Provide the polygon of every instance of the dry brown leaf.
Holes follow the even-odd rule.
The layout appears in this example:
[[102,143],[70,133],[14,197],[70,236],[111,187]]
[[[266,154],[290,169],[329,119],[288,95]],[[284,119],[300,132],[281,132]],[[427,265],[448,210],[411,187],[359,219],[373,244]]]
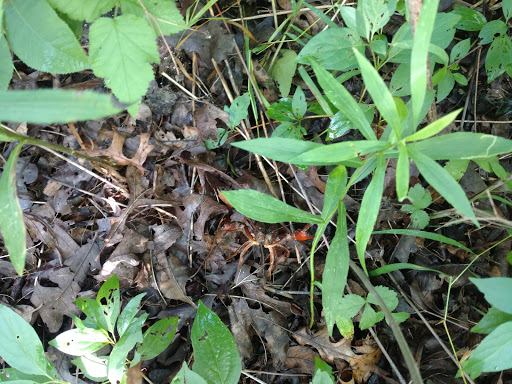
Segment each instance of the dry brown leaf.
[[127,376],[126,384],[141,384],[143,381],[143,375],[141,370],[141,366],[142,362],[139,362],[139,363],[133,366],[128,369],[126,374]]
[[288,351],[286,363],[286,367],[289,369],[293,369],[295,372],[307,374],[313,374],[315,367],[315,357],[321,357],[311,348],[300,345],[289,347]]
[[115,161],[119,165],[123,166],[128,165],[132,165],[136,167],[139,173],[144,174],[145,170],[142,166],[148,155],[154,147],[153,145],[149,145],[149,140],[150,136],[147,132],[140,135],[140,142],[139,147],[134,157],[130,159],[123,154],[123,147],[125,139],[122,135],[114,131],[111,145],[106,149],[86,149],[85,153],[89,156],[93,157],[98,156],[103,156],[108,157]]
[[299,344],[304,345],[309,345],[318,350],[323,360],[333,365],[335,359],[341,359],[349,362],[355,354],[352,350],[351,345],[351,339],[342,339],[335,343],[331,342],[327,328],[328,327],[324,327],[314,334],[310,334],[308,327],[304,327],[293,334],[294,337]]
[[359,383],[367,381],[373,373],[380,373],[376,365],[379,362],[382,352],[374,341],[374,340],[368,337],[362,341],[363,345],[355,347],[355,349],[359,354],[354,356],[349,363],[353,371],[353,377],[357,383]]
[[91,271],[95,270],[99,270],[101,267],[98,256],[100,252],[100,248],[97,243],[90,243],[84,245],[73,255],[67,259],[64,263],[67,266],[75,273],[74,281],[81,285],[85,280],[87,276]]
[[228,213],[226,206],[218,203],[214,200],[206,196],[205,196],[203,201],[200,207],[200,212],[199,216],[194,224],[194,235],[197,240],[201,240],[205,232],[205,225],[207,220],[212,216],[216,214],[218,215]]
[[168,258],[165,252],[160,252],[155,255],[155,260],[154,265],[156,278],[158,282],[160,290],[165,297],[172,300],[177,300],[185,302],[195,306],[195,304],[186,293],[186,283],[189,279],[192,273],[193,272],[176,257],[171,254]]
[[194,116],[196,123],[196,125],[199,130],[201,138],[204,141],[217,138],[217,119],[221,120],[227,124],[228,122],[228,114],[224,111],[219,108],[209,104],[205,104],[195,110]]

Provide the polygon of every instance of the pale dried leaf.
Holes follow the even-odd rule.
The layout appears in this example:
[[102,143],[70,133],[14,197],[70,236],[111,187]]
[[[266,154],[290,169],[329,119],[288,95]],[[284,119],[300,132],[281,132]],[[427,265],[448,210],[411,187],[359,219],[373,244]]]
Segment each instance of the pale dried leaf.
[[168,258],[164,252],[160,252],[154,256],[156,261],[154,264],[156,278],[158,282],[160,290],[165,297],[169,299],[182,301],[190,304],[195,305],[188,295],[186,293],[185,287],[187,282],[192,274],[192,271],[176,257],[171,254]]

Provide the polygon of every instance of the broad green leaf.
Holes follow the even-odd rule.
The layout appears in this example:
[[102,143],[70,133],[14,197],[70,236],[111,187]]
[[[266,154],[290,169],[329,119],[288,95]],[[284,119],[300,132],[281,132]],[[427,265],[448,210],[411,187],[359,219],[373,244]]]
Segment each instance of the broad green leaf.
[[175,0],[140,0],[149,14],[146,13],[139,3],[139,0],[121,0],[121,8],[123,14],[132,14],[141,18],[146,18],[152,27],[156,35],[168,35],[176,33],[186,28],[186,24],[180,12],[177,8]]
[[44,384],[49,382],[48,376],[35,375],[27,374],[13,368],[5,368],[0,370],[0,382],[8,382],[18,384],[32,384],[36,383],[40,384]]
[[89,328],[81,329],[74,328],[76,329],[69,330],[59,334],[56,338],[50,341],[50,345],[69,355],[81,356],[90,354],[100,349],[109,343],[109,340],[105,333],[99,330]]
[[[3,91],[7,89],[11,80],[14,68],[12,63],[12,59],[9,47],[6,40],[4,36],[0,35],[0,91]],[[0,11],[0,13],[0,19],[2,16]]]
[[156,357],[166,349],[173,340],[177,329],[178,317],[173,317],[171,318],[167,318],[161,319],[156,322],[144,332],[142,344],[136,349],[135,356],[136,356],[132,362],[132,366],[138,362],[137,358],[140,357],[140,360],[149,360]]
[[452,239],[442,235],[435,233],[417,230],[405,229],[393,229],[391,230],[375,231],[374,234],[385,234],[404,235],[409,236],[420,237],[439,242],[455,246],[464,250],[474,255],[474,252],[462,244]]
[[494,21],[487,22],[480,31],[479,36],[482,40],[478,43],[481,45],[487,44],[492,42],[496,37],[504,35],[507,33],[507,25],[501,20],[492,20]]
[[107,380],[107,369],[108,359],[100,357],[93,355],[87,355],[85,356],[81,356],[77,358],[72,360],[72,363],[78,367],[84,374],[88,378],[97,382],[102,382]]
[[225,106],[224,111],[228,113],[229,127],[234,128],[238,126],[244,118],[245,119],[248,115],[248,108],[250,104],[250,97],[249,93],[245,93],[245,94],[237,97],[233,102],[230,107]]
[[436,103],[438,104],[442,101],[449,95],[453,88],[455,84],[455,80],[451,72],[452,71],[447,70],[445,74],[438,84],[437,85],[437,92]]
[[490,334],[484,338],[484,339],[473,352],[467,361],[462,364],[462,369],[469,374],[472,379],[476,378],[483,372],[498,372],[512,368],[512,359],[509,358],[512,354],[512,322],[508,322],[499,326]]
[[356,33],[348,28],[330,28],[321,32],[312,38],[299,54],[296,59],[297,63],[308,64],[312,64],[312,62],[316,62],[327,70],[334,70],[347,71],[356,67],[357,63],[353,53],[354,48],[364,53],[364,45],[362,40],[358,37]]
[[83,20],[76,20],[71,18],[67,15],[61,12],[57,11],[57,15],[67,24],[73,33],[77,40],[81,39],[83,35],[83,24],[84,24]]
[[444,167],[453,178],[457,181],[458,181],[462,178],[466,171],[469,164],[469,160],[455,160],[455,159],[447,162]]
[[393,96],[400,97],[406,96],[410,95],[410,65],[407,63],[401,63],[394,72],[391,78],[390,83],[390,91]]
[[24,142],[16,146],[11,153],[7,162],[4,166],[2,175],[0,181],[0,230],[11,261],[17,273],[21,276],[23,273],[26,257],[26,232],[23,214],[18,199],[16,184],[16,163]]
[[426,267],[420,266],[414,264],[408,263],[395,263],[393,264],[389,264],[371,271],[369,271],[369,276],[374,277],[393,272],[397,270],[407,269],[411,269],[421,271],[425,271],[434,272],[442,275],[449,278],[451,276],[440,271]]
[[307,110],[307,106],[306,99],[304,93],[301,88],[302,87],[297,87],[292,100],[292,111],[295,118],[300,119],[306,114]]
[[369,23],[367,18],[365,18],[360,8],[357,8],[346,6],[339,7],[340,13],[346,26],[353,31],[357,32],[361,37],[365,37],[368,41],[370,38],[370,28]]
[[401,122],[393,97],[389,91],[383,80],[375,69],[363,55],[356,50],[354,50],[354,54],[358,62],[365,85],[379,111],[389,125],[391,125],[397,139],[400,139],[401,134],[400,130]]
[[361,3],[361,9],[364,16],[368,22],[370,26],[370,31],[372,35],[379,30],[385,26],[389,21],[396,8],[397,0],[367,0]]
[[507,24],[509,20],[512,16],[512,0],[503,0],[502,3],[502,8],[505,19],[505,21]]
[[83,21],[92,22],[102,15],[106,13],[114,7],[115,0],[90,0],[86,1],[80,0],[47,0],[50,5],[61,12],[66,14],[73,19]]
[[134,318],[123,335],[115,345],[110,354],[107,366],[107,376],[111,383],[121,382],[125,369],[126,358],[128,354],[137,343],[141,343],[143,339],[142,330],[143,325],[149,314],[146,313],[137,318]]
[[[123,15],[115,18],[101,18],[96,20],[91,27],[89,33],[90,46],[89,53],[94,74],[105,79],[106,84],[122,103],[138,103],[149,87],[149,83],[154,77],[151,62],[159,63],[159,56],[155,38],[150,26],[142,19],[132,15]],[[129,108],[130,114],[135,115],[137,110],[136,105]]]
[[192,368],[194,372],[198,374],[210,384],[237,384],[241,374],[241,361],[233,336],[217,315],[208,308],[200,301],[198,307],[197,314],[192,327],[191,336],[192,344],[194,352],[195,362]]
[[501,75],[506,71],[510,75],[511,71],[512,57],[512,43],[508,35],[504,34],[504,35],[496,37],[489,48],[485,61],[485,66],[488,78],[487,80],[488,84]]
[[73,33],[66,23],[62,21],[46,1],[20,0],[12,0],[4,4],[5,27],[8,40],[13,51],[25,64],[39,71],[62,74],[81,71],[89,67],[89,61]]
[[281,57],[276,60],[269,73],[271,77],[277,81],[279,88],[280,93],[282,97],[287,97],[289,95],[293,77],[297,68],[297,64],[295,60],[297,56],[296,52],[292,50],[283,49],[279,52],[281,52]]
[[128,326],[132,321],[135,316],[140,310],[139,306],[141,301],[146,294],[147,293],[142,293],[129,300],[128,304],[124,308],[119,316],[117,323],[117,329],[119,336],[123,335]]
[[481,30],[483,26],[487,23],[487,21],[483,14],[473,9],[467,8],[456,8],[451,13],[461,16],[461,17],[455,26],[458,29],[466,31],[477,31]]
[[[0,91],[0,121],[21,122],[44,124],[65,123],[77,121],[94,120],[114,115],[120,112],[126,107],[118,103],[111,95],[90,91],[69,91],[53,89],[42,89],[38,90]],[[66,108],[62,107],[64,104]]]
[[453,72],[452,74],[454,78],[455,81],[462,86],[466,86],[468,85],[468,81],[466,77],[460,73],[456,72]]
[[354,128],[354,126],[351,121],[350,121],[344,116],[342,112],[338,111],[331,119],[330,123],[327,129],[327,134],[325,138],[326,141],[331,141],[341,137],[346,134],[349,130]]
[[332,371],[332,367],[315,356],[315,371],[314,371],[312,384],[334,384],[335,382],[334,377]]
[[494,307],[490,307],[488,311],[484,316],[478,323],[478,324],[471,329],[471,332],[484,334],[488,334],[492,332],[499,326],[504,323],[508,322],[512,322],[512,314],[504,312]]
[[[395,312],[391,314],[397,323],[399,323],[399,324],[407,320],[410,316],[410,314],[405,312],[399,312],[397,313]],[[387,320],[386,321],[387,323]]]
[[347,280],[349,267],[350,255],[347,238],[347,230],[345,206],[342,201],[339,204],[337,226],[335,235],[331,242],[326,258],[325,266],[322,278],[322,305],[326,323],[330,336],[332,336],[333,329],[337,316],[346,314],[340,303]]
[[339,83],[334,79],[332,75],[323,68],[320,64],[313,62],[312,65],[318,81],[324,92],[326,97],[330,100],[333,105],[339,110],[350,120],[366,139],[371,140],[376,140],[375,134],[358,103],[354,99],[350,93]]
[[427,0],[423,2],[415,33],[411,55],[411,93],[413,117],[413,127],[419,126],[420,121],[420,112],[422,108],[425,97],[427,76],[427,67],[428,47],[430,43],[434,25],[436,18],[439,0]]
[[11,367],[26,374],[48,376],[56,377],[57,373],[51,362],[45,357],[43,346],[37,334],[32,327],[20,316],[3,304],[0,304],[0,357]]
[[426,155],[419,151],[415,151],[409,150],[410,156],[427,182],[438,192],[457,210],[464,216],[471,219],[475,219],[475,215],[463,189],[450,175],[443,167]]
[[365,304],[365,300],[361,296],[354,294],[349,294],[342,297],[340,302],[341,310],[346,318],[351,318],[357,315],[359,311],[363,306]]
[[493,306],[500,310],[509,314],[512,314],[512,279],[504,277],[495,277],[493,278],[482,278],[484,279],[470,278],[470,279],[484,295],[486,300]]
[[471,45],[470,37],[466,39],[458,42],[452,49],[450,53],[450,63],[452,63],[462,58],[469,52]]
[[412,212],[410,217],[412,221],[412,226],[420,229],[424,229],[428,224],[430,220],[428,214],[423,210],[418,209],[414,208],[416,209]]
[[305,152],[315,148],[325,147],[321,144],[293,139],[277,138],[260,138],[258,139],[248,140],[241,142],[233,143],[232,145],[250,152],[256,153],[262,156],[268,157],[277,161],[288,162],[298,156]]
[[207,382],[199,375],[193,371],[188,368],[186,361],[182,363],[182,367],[173,379],[171,384],[207,384]]
[[367,274],[367,270],[365,262],[365,251],[378,215],[384,187],[384,179],[386,167],[386,161],[384,155],[380,154],[377,158],[377,166],[372,179],[363,197],[356,227],[356,248],[361,265]]
[[409,144],[408,146],[410,154],[417,152],[421,152],[434,160],[470,160],[476,158],[485,158],[503,153],[512,152],[512,141],[504,138],[485,134],[466,132],[458,132],[454,133],[433,137],[423,141]]
[[362,330],[367,329],[384,319],[384,314],[382,311],[376,312],[369,304],[365,304],[359,325],[360,329]]
[[103,330],[108,331],[109,329],[109,325],[108,321],[103,312],[103,307],[96,300],[88,298],[78,298],[75,303],[80,310],[87,315],[87,320],[94,323]]
[[455,120],[455,119],[462,110],[463,109],[459,109],[446,115],[436,120],[430,124],[411,135],[405,138],[406,143],[407,142],[426,139],[430,137],[435,135],[440,132]]
[[322,217],[324,220],[331,217],[334,213],[338,206],[338,204],[343,197],[347,183],[347,172],[344,166],[340,165],[334,169],[329,173],[328,179],[326,185],[324,197],[324,204],[322,210]]
[[406,198],[408,190],[409,182],[409,169],[410,165],[409,162],[409,158],[406,145],[400,142],[399,147],[399,155],[396,168],[396,189],[397,197],[400,202]]
[[[374,286],[375,289],[384,302],[387,308],[391,311],[395,310],[398,305],[398,298],[396,292],[384,286]],[[379,305],[377,301],[370,292],[367,297],[367,302],[375,305]]]
[[410,189],[407,196],[410,201],[414,206],[415,208],[420,209],[424,209],[428,207],[432,202],[431,193],[420,185],[422,184],[417,184]]
[[255,190],[237,190],[235,191],[223,191],[222,193],[229,202],[237,211],[250,218],[261,222],[270,223],[277,223],[289,221],[293,222],[318,224],[323,222],[323,219],[319,217],[291,206],[269,195],[261,193]]
[[[119,282],[115,274],[103,283],[99,290],[97,295],[96,300],[102,307],[102,311],[106,319],[109,328],[108,329],[111,334],[115,333],[114,332],[116,322],[119,315],[120,307],[120,301]],[[106,302],[106,305],[102,304]]]

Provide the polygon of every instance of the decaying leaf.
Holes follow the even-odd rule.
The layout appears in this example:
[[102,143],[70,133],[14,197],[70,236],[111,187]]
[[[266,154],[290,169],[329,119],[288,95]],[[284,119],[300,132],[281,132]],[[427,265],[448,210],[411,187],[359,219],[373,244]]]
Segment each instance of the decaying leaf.
[[315,352],[312,348],[300,345],[291,346],[288,350],[286,365],[287,369],[292,369],[296,372],[307,374],[313,374],[315,367],[315,357],[320,358],[319,354]]
[[167,256],[165,252],[161,252],[155,255],[154,266],[156,278],[158,282],[160,290],[165,297],[171,300],[177,300],[185,302],[195,306],[195,304],[186,293],[186,283],[192,274],[190,269],[185,265],[183,265],[179,259],[172,255]]

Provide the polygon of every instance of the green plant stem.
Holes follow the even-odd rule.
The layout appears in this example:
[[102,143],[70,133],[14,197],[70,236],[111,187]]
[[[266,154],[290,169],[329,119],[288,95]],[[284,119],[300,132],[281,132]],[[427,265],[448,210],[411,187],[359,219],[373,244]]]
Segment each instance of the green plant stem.
[[386,319],[395,337],[405,361],[413,382],[416,384],[423,384],[421,374],[402,332],[398,324],[394,318],[381,297],[377,292],[368,277],[358,265],[353,260],[349,260],[350,267],[356,274],[366,288],[373,296],[376,300],[379,306],[384,313]]

